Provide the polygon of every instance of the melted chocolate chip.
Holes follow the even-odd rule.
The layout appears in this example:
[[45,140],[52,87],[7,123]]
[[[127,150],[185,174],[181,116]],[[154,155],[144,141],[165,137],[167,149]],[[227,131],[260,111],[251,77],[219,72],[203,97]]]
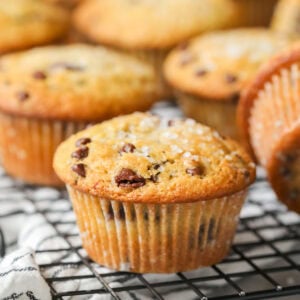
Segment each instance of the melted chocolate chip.
[[89,148],[85,146],[84,146],[82,147],[81,147],[74,151],[71,155],[72,158],[81,159],[86,158],[88,156],[89,152]]
[[22,102],[27,100],[30,96],[28,92],[23,91],[19,91],[21,92],[18,92],[16,96],[17,96],[18,100],[22,101]]
[[81,163],[80,164],[76,164],[71,167],[72,171],[76,173],[80,176],[82,177],[86,177],[86,174],[85,165]]
[[167,125],[168,127],[172,127],[175,123],[175,121],[173,120],[168,120]]
[[193,167],[195,168],[190,168],[186,169],[186,173],[193,176],[198,175],[202,175],[203,173],[203,169],[199,167]]
[[127,187],[138,188],[145,185],[146,182],[144,178],[132,170],[127,168],[123,168],[117,176],[115,176],[115,181],[118,187]]
[[77,71],[82,71],[83,69],[83,67],[76,65],[64,62],[58,62],[53,64],[49,67],[53,70],[58,69],[64,69],[70,71],[79,72]]
[[230,101],[233,103],[237,103],[239,101],[240,97],[240,93],[238,92],[233,93],[230,97]]
[[75,144],[76,147],[78,147],[91,143],[91,139],[89,138],[81,138],[77,140]]
[[153,167],[154,170],[158,170],[160,168],[160,164],[154,164]]
[[228,83],[235,83],[238,79],[238,77],[232,74],[226,74],[225,77],[225,81]]
[[158,182],[158,177],[160,173],[158,173],[150,176],[150,180],[154,182],[154,183]]
[[195,71],[195,76],[197,77],[201,77],[205,76],[208,72],[207,70],[203,69],[199,69]]
[[119,152],[122,153],[120,152],[129,153],[133,153],[136,148],[133,144],[129,143],[126,143],[120,150]]
[[47,77],[45,73],[41,71],[37,71],[32,74],[33,78],[40,80],[45,80]]
[[178,45],[178,49],[181,50],[186,50],[188,48],[189,44],[189,42],[187,41],[185,41],[183,42]]

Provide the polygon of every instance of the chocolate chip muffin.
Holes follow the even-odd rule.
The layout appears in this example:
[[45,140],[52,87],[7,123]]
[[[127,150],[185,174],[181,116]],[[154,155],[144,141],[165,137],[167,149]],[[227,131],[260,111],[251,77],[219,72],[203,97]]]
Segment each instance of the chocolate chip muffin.
[[233,2],[238,13],[238,17],[236,25],[241,26],[269,26],[272,16],[273,12],[278,0],[230,0]]
[[300,34],[300,1],[298,0],[280,0],[277,5],[272,20],[271,28],[275,30],[283,33],[297,35],[299,38]]
[[256,158],[266,169],[271,184],[278,196],[290,209],[300,213],[300,101],[300,92],[299,88],[300,82],[300,44],[299,44],[279,54],[266,63],[245,91],[239,105],[238,114],[239,127],[241,128],[245,144],[252,153],[255,153]]
[[51,43],[60,39],[65,35],[68,30],[69,22],[69,15],[65,10],[54,5],[49,4],[39,0],[11,0],[7,1],[0,1],[0,54],[12,51],[21,50],[26,48]]
[[239,29],[215,32],[202,35],[174,49],[167,58],[164,66],[165,76],[170,85],[174,87],[180,105],[186,115],[215,128],[222,134],[238,139],[238,133],[236,125],[236,107],[242,90],[252,78],[261,64],[276,52],[288,45],[292,41],[287,37],[270,31],[266,29]]
[[75,211],[84,247],[92,259],[101,264],[119,270],[147,273],[161,273],[183,271],[217,263],[228,253],[238,220],[238,216],[245,197],[247,187],[255,178],[255,168],[248,156],[236,142],[223,138],[216,132],[191,120],[165,120],[149,114],[137,113],[131,115],[115,118],[84,130],[68,139],[59,146],[54,159],[54,167],[59,177],[66,183]]
[[105,120],[120,114],[124,114],[140,110],[148,110],[154,101],[158,99],[157,82],[153,66],[132,56],[106,48],[83,45],[73,45],[71,46],[55,46],[39,48],[5,56],[0,61],[1,68],[0,75],[0,127],[2,132],[0,140],[0,148],[4,167],[8,173],[29,183],[57,185],[61,185],[52,168],[52,162],[53,154],[57,145],[68,136],[83,128],[88,124]]
[[[106,44],[114,47],[128,50],[145,59],[152,62],[157,68],[158,76],[162,78],[161,67],[164,59],[168,51],[177,44],[189,38],[205,31],[221,28],[230,25],[235,17],[235,12],[233,4],[228,0],[203,0],[199,1],[191,0],[169,0],[159,1],[139,0],[135,1],[129,0],[103,0],[101,1],[94,0],[85,2],[76,9],[73,20],[79,31],[81,32],[93,41]],[[162,95],[169,95],[171,92],[162,79]]]

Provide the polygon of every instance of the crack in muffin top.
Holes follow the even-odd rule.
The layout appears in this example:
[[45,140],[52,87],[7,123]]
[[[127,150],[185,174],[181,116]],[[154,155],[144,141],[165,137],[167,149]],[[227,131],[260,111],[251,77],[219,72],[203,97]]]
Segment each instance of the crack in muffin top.
[[48,46],[4,56],[0,59],[0,110],[17,115],[48,119],[54,119],[78,121],[99,121],[119,115],[133,112],[137,110],[147,110],[159,97],[159,80],[156,76],[155,69],[151,64],[132,55],[102,47],[79,44],[65,46]]
[[236,142],[221,136],[215,131],[190,119],[184,120],[177,119],[169,120],[148,114],[140,113],[133,114],[116,118],[91,127],[72,136],[59,146],[54,159],[54,167],[58,175],[66,184],[74,187],[75,189],[108,199],[128,202],[165,203],[192,202],[202,200],[208,200],[233,194],[242,190],[252,183],[255,177],[255,166],[246,153]]

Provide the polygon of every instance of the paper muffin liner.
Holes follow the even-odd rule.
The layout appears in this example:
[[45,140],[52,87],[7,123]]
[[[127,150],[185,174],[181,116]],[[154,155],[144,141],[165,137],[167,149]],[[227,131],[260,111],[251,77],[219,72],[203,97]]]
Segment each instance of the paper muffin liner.
[[228,136],[238,141],[239,137],[236,122],[236,115],[237,105],[236,101],[222,101],[206,100],[199,97],[194,96],[182,93],[176,93],[178,101],[181,108],[186,116],[192,118],[201,123],[209,126],[215,129],[224,136]]
[[89,256],[96,262],[110,268],[123,271],[130,271],[140,273],[168,273],[195,269],[199,267],[212,265],[222,260],[228,253],[235,233],[240,211],[246,195],[245,190],[230,196],[206,201],[200,201],[192,203],[160,204],[126,203],[104,199],[81,192],[68,185],[69,194],[72,201],[82,239],[83,245]]
[[159,79],[159,88],[158,86],[160,96],[165,99],[169,98],[172,98],[172,89],[167,83],[164,77],[163,72],[163,63],[169,51],[167,50],[134,50],[130,51],[126,51],[133,55],[152,64],[154,67],[157,75]]
[[54,153],[58,145],[69,136],[85,128],[88,123],[80,122],[70,122],[51,120],[43,120],[23,117],[0,113],[0,127],[1,131],[0,140],[0,148],[2,163],[7,173],[28,183],[58,186],[64,185],[56,175],[53,169],[52,164]]
[[299,64],[294,64],[289,67],[282,69],[280,73],[274,75],[270,81],[265,84],[263,89],[259,92],[258,96],[253,105],[249,122],[249,130],[252,147],[260,163],[266,167],[270,181],[279,198],[291,209],[300,213],[300,101],[300,68]]
[[278,1],[279,0],[232,0],[236,6],[238,16],[237,26],[268,26],[270,23],[274,9]]

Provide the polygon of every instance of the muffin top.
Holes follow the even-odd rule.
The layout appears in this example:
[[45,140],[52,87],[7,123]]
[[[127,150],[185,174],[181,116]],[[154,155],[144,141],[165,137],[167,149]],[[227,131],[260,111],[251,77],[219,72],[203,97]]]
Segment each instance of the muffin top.
[[51,42],[60,38],[65,34],[68,29],[69,21],[69,16],[67,12],[58,7],[39,0],[9,0],[7,1],[0,1],[0,53],[22,49]]
[[67,46],[51,46],[30,50],[20,53],[3,56],[0,60],[0,110],[17,115],[49,119],[95,121],[106,119],[121,114],[129,113],[138,110],[147,110],[158,97],[157,93],[158,85],[154,67],[150,64],[133,56],[102,47],[75,44]]
[[295,34],[300,35],[300,1],[298,0],[280,0],[277,5],[272,19],[271,26],[274,30],[290,34]]
[[150,114],[139,113],[129,115],[116,118],[91,127],[72,136],[58,147],[54,160],[54,168],[59,177],[67,184],[78,190],[108,199],[130,202],[142,202],[155,203],[190,202],[211,199],[226,196],[243,190],[255,179],[255,166],[241,147],[233,141],[222,137],[215,131],[190,119],[186,120],[175,119],[171,120],[161,119]]
[[273,54],[288,45],[291,41],[289,37],[264,29],[257,28],[255,29],[239,29],[209,33],[196,38],[188,43],[184,43],[172,51],[168,57],[164,66],[165,74],[168,82],[173,86],[181,91],[209,99],[223,101],[238,100],[240,92],[251,79],[261,64]]
[[232,2],[228,0],[163,0],[159,1],[147,0],[92,0],[85,2],[76,9],[74,16],[74,21],[78,28],[92,39],[99,42],[129,49],[161,49],[169,48],[180,42],[207,30],[211,30],[229,25],[235,16],[235,9]]

